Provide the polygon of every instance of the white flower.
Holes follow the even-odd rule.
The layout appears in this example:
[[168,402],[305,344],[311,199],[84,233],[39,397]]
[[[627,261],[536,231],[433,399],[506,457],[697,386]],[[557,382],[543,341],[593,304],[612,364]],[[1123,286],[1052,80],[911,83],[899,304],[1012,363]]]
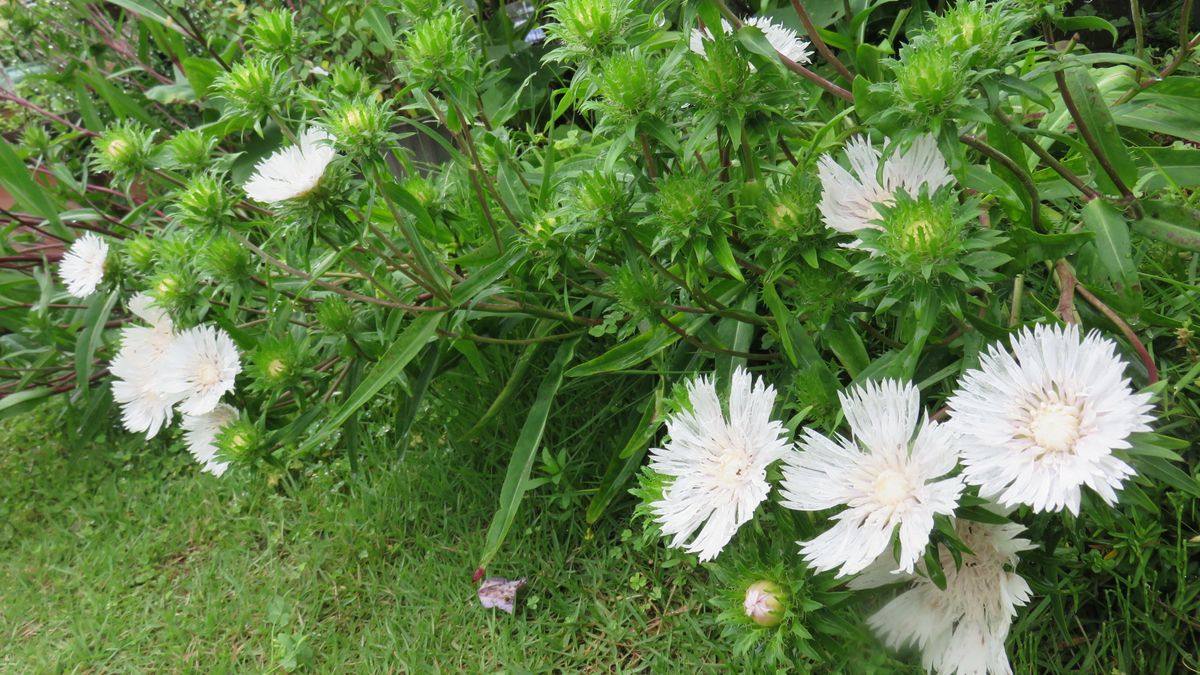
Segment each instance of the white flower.
[[93,294],[103,278],[105,264],[109,248],[107,243],[95,234],[89,232],[76,239],[62,258],[59,267],[59,274],[71,295],[78,298],[83,298]]
[[[775,23],[767,17],[752,17],[744,20],[744,24],[759,28],[764,34],[767,40],[776,51],[798,64],[806,64],[810,62],[811,55],[808,42],[797,36],[796,32],[780,24]],[[697,28],[691,32],[689,43],[690,50],[702,56],[706,54],[704,43],[713,39],[705,29]],[[733,26],[723,18],[721,24],[722,31],[727,35],[733,33]]]
[[240,358],[236,346],[226,332],[209,326],[200,326],[179,333],[163,357],[162,366],[162,388],[167,392],[180,397],[180,412],[189,415],[199,415],[212,411],[225,393],[233,389],[235,377],[241,370]]
[[761,380],[754,381],[748,372],[740,368],[732,374],[728,418],[724,413],[712,380],[702,377],[689,383],[688,392],[692,410],[682,412],[667,419],[667,428],[670,439],[664,448],[651,448],[650,469],[675,478],[665,489],[661,500],[651,505],[664,534],[674,535],[670,546],[680,547],[695,533],[700,531],[686,549],[699,555],[702,561],[710,560],[718,554],[740,526],[750,520],[758,504],[766,498],[770,488],[766,480],[766,466],[784,456],[789,447],[784,426],[770,417],[777,392]]
[[910,572],[924,551],[937,514],[952,514],[963,488],[961,478],[944,478],[957,464],[957,435],[945,426],[929,421],[919,424],[921,415],[918,390],[913,385],[887,380],[880,383],[868,383],[839,395],[853,437],[849,440],[839,436],[831,439],[808,428],[800,441],[801,451],[785,458],[782,505],[796,510],[817,511],[844,505],[848,507],[833,517],[837,524],[811,541],[800,542],[805,559],[819,572],[840,567],[838,577],[859,572],[887,550],[898,526],[900,547],[899,569]]
[[300,136],[299,144],[280,149],[257,164],[255,173],[244,186],[247,195],[254,200],[265,203],[274,204],[305,195],[317,187],[327,167],[337,156],[332,146],[333,137],[321,129],[311,127]]
[[180,400],[178,396],[164,392],[157,367],[162,357],[156,357],[134,348],[123,347],[110,364],[110,372],[114,377],[112,388],[114,400],[121,404],[123,427],[132,432],[146,432],[148,438],[153,438],[172,417],[172,408]]
[[981,495],[996,499],[1003,505],[1027,504],[1037,511],[1079,511],[1082,485],[1088,486],[1110,505],[1117,501],[1116,491],[1135,471],[1111,452],[1130,447],[1129,434],[1150,430],[1150,394],[1134,394],[1113,342],[1092,331],[1081,343],[1078,328],[1039,325],[1032,330],[1025,329],[1012,339],[1013,356],[995,343],[980,358],[981,368],[967,372],[949,403],[952,424],[964,434],[964,476],[968,483],[980,486]]
[[147,322],[150,326],[129,325],[121,330],[121,353],[139,358],[138,367],[156,371],[158,362],[175,337],[173,323],[167,313],[153,304],[153,299],[145,293],[138,293],[129,300],[128,307],[133,314]]
[[954,559],[944,548],[940,550],[940,561],[946,580],[946,590],[939,589],[928,577],[914,574],[887,574],[884,565],[890,566],[890,558],[849,583],[852,589],[868,588],[899,581],[911,580],[912,586],[869,618],[868,623],[893,649],[912,644],[920,648],[924,668],[945,675],[1011,675],[1011,670],[1004,646],[1017,607],[1025,605],[1030,597],[1030,585],[1015,571],[1019,552],[1033,548],[1029,541],[1016,536],[1024,529],[1018,524],[993,525],[959,519],[956,523],[956,534],[973,553],[962,553],[962,566],[956,569]]
[[852,233],[862,229],[881,229],[874,221],[882,216],[876,208],[877,204],[894,205],[896,191],[902,189],[909,195],[915,197],[924,185],[930,193],[953,181],[944,159],[938,150],[933,136],[927,134],[918,137],[907,151],[897,151],[889,157],[882,169],[882,183],[879,174],[881,153],[870,145],[869,141],[861,136],[854,137],[846,145],[846,153],[852,172],[842,168],[829,153],[822,156],[818,164],[818,174],[822,184],[822,199],[819,207],[827,227],[842,233]]
[[230,464],[216,459],[216,437],[223,427],[238,417],[238,410],[224,403],[220,403],[209,412],[199,415],[183,415],[181,423],[188,449],[197,462],[202,463],[202,470],[221,477]]
[[130,298],[127,305],[131,313],[153,326],[158,326],[162,325],[171,326],[171,321],[167,312],[156,305],[153,297],[144,292],[139,292]]

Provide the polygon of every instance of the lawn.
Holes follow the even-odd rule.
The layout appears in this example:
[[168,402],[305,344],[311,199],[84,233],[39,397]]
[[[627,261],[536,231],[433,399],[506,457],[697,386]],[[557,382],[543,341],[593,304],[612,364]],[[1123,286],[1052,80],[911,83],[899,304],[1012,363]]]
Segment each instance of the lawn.
[[532,502],[491,573],[529,579],[529,589],[515,617],[477,606],[471,577],[500,482],[486,467],[473,467],[432,444],[421,444],[399,460],[366,456],[359,480],[337,464],[270,487],[261,478],[233,472],[220,479],[202,473],[179,447],[121,434],[75,444],[56,434],[66,409],[49,405],[34,414],[6,421],[0,429],[0,546],[4,547],[0,570],[0,669],[7,672],[255,671],[293,670],[394,672],[675,670],[683,664],[718,669],[731,658],[704,606],[710,593],[702,572],[686,563],[669,566],[663,548],[642,545],[622,517],[593,532]]

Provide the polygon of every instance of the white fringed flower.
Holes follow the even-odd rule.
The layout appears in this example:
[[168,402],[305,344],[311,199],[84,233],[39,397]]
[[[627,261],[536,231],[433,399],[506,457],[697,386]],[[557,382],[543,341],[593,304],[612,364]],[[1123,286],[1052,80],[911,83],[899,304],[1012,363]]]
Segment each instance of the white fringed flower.
[[819,207],[827,227],[842,233],[852,233],[862,229],[881,229],[874,221],[882,216],[876,208],[877,204],[892,205],[895,201],[895,192],[902,189],[910,196],[916,196],[923,186],[931,193],[952,182],[952,177],[933,136],[926,134],[916,139],[908,150],[894,152],[883,165],[881,182],[879,174],[882,155],[862,136],[853,137],[846,145],[846,154],[852,171],[844,170],[829,153],[822,156],[818,164],[818,174],[822,184],[822,198]]
[[[775,23],[767,17],[752,17],[744,20],[744,24],[759,28],[764,34],[767,40],[775,50],[795,62],[802,65],[810,62],[811,56],[808,41],[798,37],[796,32],[780,24]],[[700,27],[691,32],[689,43],[690,50],[702,56],[706,54],[704,42],[713,40],[711,35]],[[733,26],[727,21],[722,18],[721,25],[722,30],[727,36],[733,32]]]
[[876,564],[849,584],[852,589],[870,588],[899,581],[911,580],[912,586],[870,617],[868,623],[892,649],[914,644],[921,652],[924,669],[944,675],[1012,675],[1004,644],[1017,609],[1030,599],[1030,585],[1015,571],[1019,552],[1033,548],[1028,540],[1016,537],[1024,528],[1018,524],[993,525],[959,519],[956,524],[956,534],[973,553],[962,553],[962,566],[956,569],[954,558],[943,548],[940,552],[940,562],[946,578],[946,590],[939,589],[927,576],[889,574],[890,558]]
[[71,295],[78,298],[84,298],[93,294],[103,279],[105,265],[109,249],[108,244],[98,236],[89,232],[75,240],[62,258],[59,267],[59,274]]
[[255,173],[244,186],[247,195],[258,202],[274,204],[306,195],[317,187],[328,166],[337,156],[332,146],[333,137],[321,129],[311,127],[300,136],[299,144],[280,149],[257,164]]
[[651,470],[674,478],[664,490],[662,499],[651,505],[664,534],[673,535],[671,546],[679,547],[699,531],[685,550],[698,554],[701,561],[711,560],[719,553],[741,525],[750,520],[758,504],[767,497],[770,487],[766,480],[766,466],[784,456],[789,447],[782,422],[770,419],[777,391],[760,380],[754,381],[748,372],[740,368],[733,373],[729,398],[729,415],[725,416],[712,379],[702,377],[689,383],[688,392],[692,410],[680,412],[666,420],[670,439],[663,448],[651,448]]
[[152,297],[140,292],[129,300],[128,307],[134,315],[150,324],[149,326],[129,324],[121,331],[121,349],[110,364],[110,372],[115,378],[112,385],[114,400],[122,405],[122,423],[130,432],[146,432],[148,438],[152,438],[171,419],[173,406],[179,401],[179,397],[169,394],[162,389],[159,369],[163,356],[174,339],[173,323],[166,313],[154,305]]
[[173,408],[180,398],[163,390],[157,366],[162,357],[157,357],[134,348],[122,348],[109,365],[110,372],[114,377],[112,388],[114,401],[121,405],[123,426],[130,432],[145,432],[148,438],[152,438],[171,420]]
[[180,397],[179,411],[187,415],[200,415],[212,411],[223,395],[234,388],[235,377],[241,370],[240,356],[232,340],[225,331],[208,326],[200,326],[179,333],[163,357],[162,366],[162,386],[164,391]]
[[796,510],[817,511],[845,505],[846,509],[832,517],[837,524],[811,541],[800,542],[803,555],[815,570],[822,571],[840,567],[839,577],[861,571],[888,549],[894,532],[899,528],[899,569],[910,572],[926,547],[936,514],[952,514],[963,488],[961,478],[944,478],[957,464],[957,435],[945,426],[927,420],[922,424],[918,389],[910,384],[889,380],[878,383],[870,382],[839,395],[853,438],[829,438],[808,428],[800,442],[801,451],[785,458],[782,487],[783,505]]
[[1005,506],[1027,504],[1037,511],[1079,511],[1082,486],[1088,486],[1109,504],[1115,503],[1124,480],[1135,473],[1129,465],[1111,454],[1114,449],[1130,448],[1129,434],[1150,431],[1150,394],[1134,394],[1124,373],[1124,363],[1116,356],[1116,344],[1093,331],[1081,341],[1077,327],[1036,326],[1033,330],[1025,329],[1012,339],[1013,355],[994,343],[980,358],[980,369],[966,372],[956,393],[949,400],[951,423],[964,435],[964,478],[979,487],[983,496],[995,499]]
[[181,422],[189,452],[202,466],[202,470],[220,477],[226,470],[230,463],[217,460],[216,436],[228,423],[238,418],[238,410],[224,403],[220,403],[209,412],[199,415],[184,415]]

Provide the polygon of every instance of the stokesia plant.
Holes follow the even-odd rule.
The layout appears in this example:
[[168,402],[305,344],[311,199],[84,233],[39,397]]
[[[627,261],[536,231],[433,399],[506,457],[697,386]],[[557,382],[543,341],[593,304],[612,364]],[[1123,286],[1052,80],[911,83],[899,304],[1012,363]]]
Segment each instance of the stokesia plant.
[[1112,668],[1166,672],[1194,664],[1187,574],[1167,558],[1198,527],[1190,439],[1198,433],[1196,323],[1200,113],[1189,0],[1171,42],[1135,41],[1135,54],[1102,51],[1118,29],[1100,17],[1067,15],[1060,2],[968,0],[929,14],[884,3],[765,3],[751,16],[718,0],[651,5],[624,0],[558,0],[519,19],[489,6],[437,0],[361,3],[334,1],[284,9],[214,3],[2,4],[10,75],[0,91],[16,129],[0,142],[0,181],[12,196],[0,281],[0,415],[17,413],[60,393],[69,397],[71,434],[95,435],[113,423],[188,450],[203,471],[289,485],[344,459],[357,474],[359,451],[404,448],[415,424],[451,445],[458,461],[503,456],[498,508],[480,548],[478,577],[500,556],[525,495],[537,489],[594,524],[633,486],[648,533],[696,557],[721,587],[717,619],[747,664],[838,671],[900,668],[872,639],[937,673],[1003,673],[1020,670],[1100,667],[1058,647],[1112,631],[1111,594],[1144,614],[1155,656],[1116,640]]

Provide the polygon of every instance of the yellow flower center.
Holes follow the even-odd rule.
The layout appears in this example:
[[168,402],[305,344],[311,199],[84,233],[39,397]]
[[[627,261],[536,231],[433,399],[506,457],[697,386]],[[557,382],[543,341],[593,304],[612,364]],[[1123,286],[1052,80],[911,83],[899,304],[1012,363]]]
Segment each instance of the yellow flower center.
[[272,377],[278,377],[286,371],[286,365],[279,359],[275,359],[268,363],[267,370],[268,374]]
[[899,471],[889,469],[879,473],[872,486],[872,490],[877,501],[884,506],[895,507],[909,497],[911,490],[908,478]]
[[1029,425],[1029,436],[1044,453],[1058,453],[1072,451],[1080,435],[1080,412],[1078,408],[1058,402],[1049,402],[1042,404],[1032,418]]

